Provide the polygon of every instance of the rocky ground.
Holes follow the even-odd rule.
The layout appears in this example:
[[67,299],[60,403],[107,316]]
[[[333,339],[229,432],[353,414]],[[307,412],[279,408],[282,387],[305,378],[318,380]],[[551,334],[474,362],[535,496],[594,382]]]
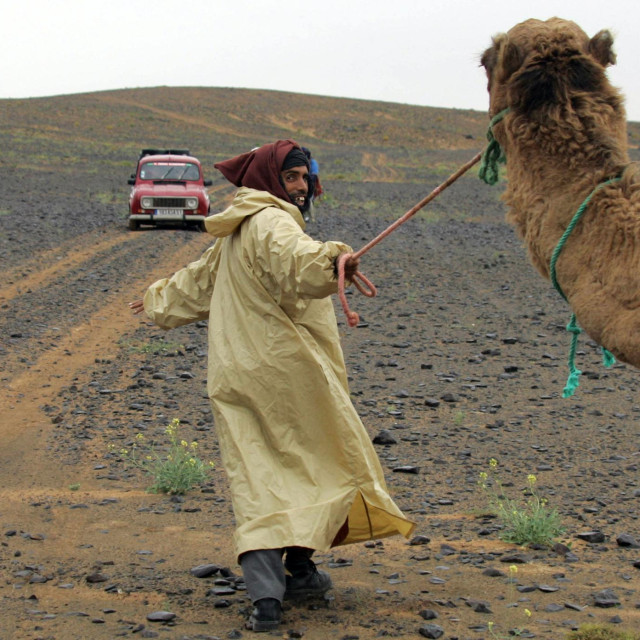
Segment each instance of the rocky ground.
[[[361,269],[380,289],[376,299],[350,295],[351,306],[361,314],[360,326],[350,330],[337,306],[353,401],[376,444],[393,498],[417,522],[416,537],[338,548],[317,558],[336,585],[326,600],[288,604],[279,637],[312,639],[437,638],[466,640],[519,637],[560,639],[584,623],[599,622],[630,630],[640,629],[640,500],[637,371],[621,364],[605,370],[596,346],[582,336],[577,365],[584,373],[575,396],[563,400],[569,337],[564,328],[570,312],[554,290],[534,272],[504,218],[498,191],[470,177],[461,180],[364,258]],[[5,190],[5,205],[15,212],[29,200],[39,212],[27,222],[3,213],[0,249],[7,260],[0,290],[0,348],[2,463],[0,474],[0,638],[69,640],[150,637],[173,639],[249,638],[242,625],[249,605],[230,543],[234,520],[206,393],[206,323],[165,333],[127,312],[127,302],[139,296],[147,284],[195,259],[211,241],[206,235],[176,228],[129,233],[115,206],[83,225],[63,203],[60,175],[38,173],[38,199],[25,184],[21,193]],[[327,180],[327,198],[307,231],[318,239],[341,239],[359,248],[437,185],[386,182],[378,159],[362,164],[379,170],[358,184]],[[198,440],[201,458],[217,463],[207,484],[179,498],[146,493],[149,482],[108,448],[129,447],[138,433],[163,443],[165,426],[178,417],[185,440]],[[554,549],[523,548],[500,540],[501,523],[489,513],[487,496],[477,483],[492,457],[498,461],[497,471],[508,496],[521,501],[529,473],[537,477],[537,489],[561,515],[565,531]],[[231,191],[220,190],[216,204],[221,206]],[[3,184],[16,176],[4,168]]]

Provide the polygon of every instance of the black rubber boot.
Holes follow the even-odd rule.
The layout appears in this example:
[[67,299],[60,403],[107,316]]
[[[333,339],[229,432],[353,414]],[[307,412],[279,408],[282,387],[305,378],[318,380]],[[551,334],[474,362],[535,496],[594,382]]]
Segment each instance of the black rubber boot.
[[264,632],[276,630],[280,625],[282,618],[282,609],[281,604],[276,598],[263,598],[254,603],[255,607],[246,624],[246,628],[255,632]]

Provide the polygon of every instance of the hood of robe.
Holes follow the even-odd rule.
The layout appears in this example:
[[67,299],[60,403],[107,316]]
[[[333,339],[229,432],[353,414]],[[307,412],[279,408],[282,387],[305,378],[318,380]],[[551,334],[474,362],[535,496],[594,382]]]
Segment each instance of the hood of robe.
[[305,229],[306,225],[298,207],[277,197],[266,191],[261,191],[246,187],[240,187],[236,193],[232,204],[224,211],[206,218],[205,223],[207,232],[215,237],[219,238],[231,235],[247,217],[254,215],[267,208],[277,208],[285,211],[290,214],[301,228]]

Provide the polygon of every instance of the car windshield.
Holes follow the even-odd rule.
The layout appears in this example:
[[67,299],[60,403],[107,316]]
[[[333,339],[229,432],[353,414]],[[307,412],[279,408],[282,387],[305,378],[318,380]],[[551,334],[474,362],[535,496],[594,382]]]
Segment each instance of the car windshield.
[[142,165],[139,175],[140,179],[157,181],[166,180],[198,180],[200,176],[198,166],[192,163],[168,162],[147,162]]

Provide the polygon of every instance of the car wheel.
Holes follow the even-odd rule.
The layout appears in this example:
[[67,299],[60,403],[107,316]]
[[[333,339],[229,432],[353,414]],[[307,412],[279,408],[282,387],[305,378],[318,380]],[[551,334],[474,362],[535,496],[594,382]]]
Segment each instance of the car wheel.
[[131,219],[129,219],[128,224],[128,226],[129,230],[134,231],[139,230],[140,225],[139,221]]

